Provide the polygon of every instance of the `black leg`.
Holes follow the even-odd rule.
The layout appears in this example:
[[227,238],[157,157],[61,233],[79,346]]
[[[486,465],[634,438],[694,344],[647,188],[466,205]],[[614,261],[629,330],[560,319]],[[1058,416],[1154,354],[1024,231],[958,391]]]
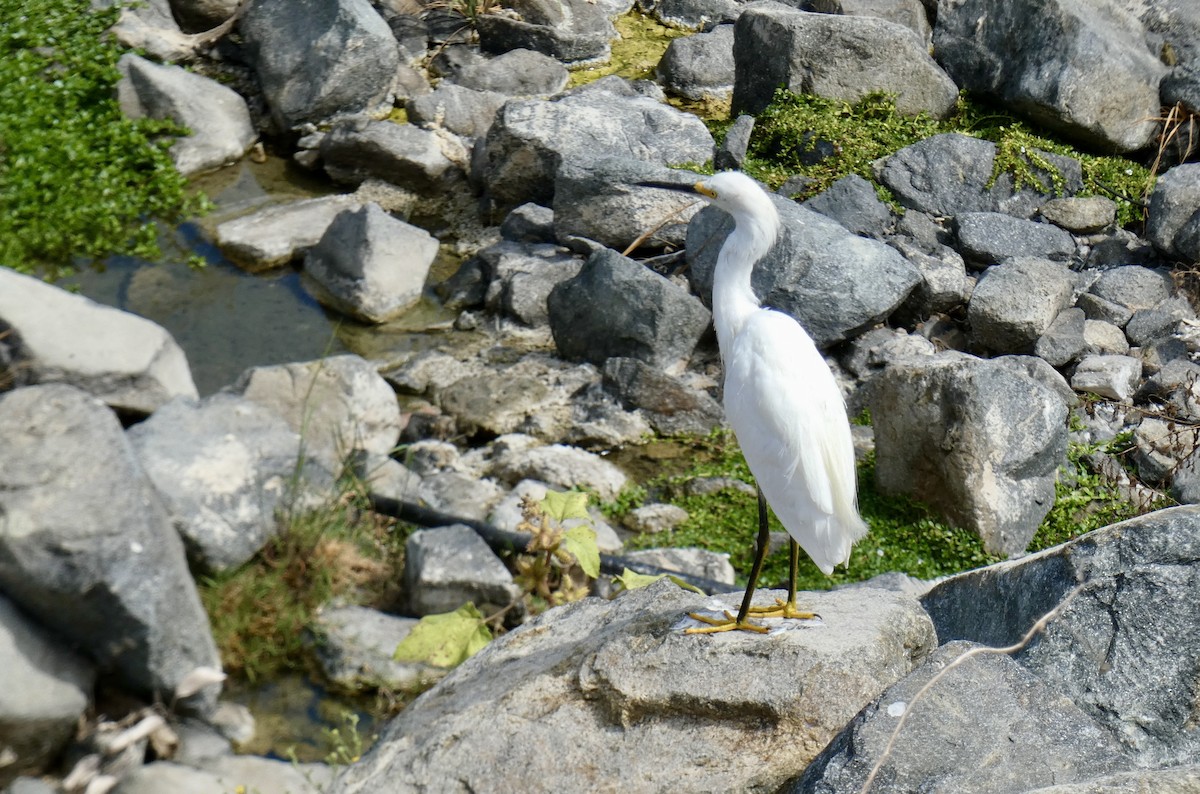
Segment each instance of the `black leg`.
[[759,576],[765,560],[769,544],[769,532],[767,503],[761,489],[756,487],[758,502],[759,528],[757,543],[756,554],[741,607],[738,614],[737,623],[745,623],[748,616]]
[[799,545],[795,539],[789,537],[789,547],[790,561],[788,587],[788,603],[794,606],[796,602],[796,596],[800,549]]

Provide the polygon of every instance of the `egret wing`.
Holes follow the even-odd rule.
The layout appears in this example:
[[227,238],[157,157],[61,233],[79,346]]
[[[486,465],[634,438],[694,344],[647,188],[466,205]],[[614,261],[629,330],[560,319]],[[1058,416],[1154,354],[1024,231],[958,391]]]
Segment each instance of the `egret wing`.
[[866,531],[855,505],[856,481],[853,450],[843,399],[830,370],[808,336],[792,317],[766,309],[755,312],[742,328],[726,356],[725,409],[753,474],[782,523],[824,571],[848,557],[850,545]]

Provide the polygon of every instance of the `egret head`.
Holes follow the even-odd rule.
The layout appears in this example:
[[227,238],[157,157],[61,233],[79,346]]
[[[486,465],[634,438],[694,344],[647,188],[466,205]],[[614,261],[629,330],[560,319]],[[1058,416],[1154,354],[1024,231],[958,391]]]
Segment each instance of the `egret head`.
[[699,181],[693,186],[693,190],[713,204],[736,217],[743,214],[758,215],[764,213],[763,204],[770,206],[770,200],[757,182],[740,171],[725,171]]

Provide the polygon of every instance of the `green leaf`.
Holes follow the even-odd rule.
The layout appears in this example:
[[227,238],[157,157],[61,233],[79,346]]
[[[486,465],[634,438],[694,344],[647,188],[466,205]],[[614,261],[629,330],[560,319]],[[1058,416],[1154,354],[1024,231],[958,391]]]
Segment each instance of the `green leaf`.
[[586,510],[587,496],[584,492],[573,491],[563,492],[547,491],[546,495],[541,504],[543,510],[548,517],[560,523],[573,518],[588,520],[591,519]]
[[596,541],[596,531],[589,526],[579,525],[565,531],[562,542],[565,549],[572,554],[585,574],[594,579],[598,578],[600,562],[599,551]]
[[483,648],[493,638],[483,616],[473,603],[468,603],[453,612],[430,615],[421,619],[408,635],[398,645],[393,654],[394,660],[406,662],[420,662],[440,667],[450,668],[457,666]]
[[683,589],[695,592],[702,595],[707,595],[703,590],[685,581],[677,576],[670,574],[647,575],[625,568],[620,576],[614,577],[614,581],[618,583],[626,590],[632,590],[647,586],[665,577]]

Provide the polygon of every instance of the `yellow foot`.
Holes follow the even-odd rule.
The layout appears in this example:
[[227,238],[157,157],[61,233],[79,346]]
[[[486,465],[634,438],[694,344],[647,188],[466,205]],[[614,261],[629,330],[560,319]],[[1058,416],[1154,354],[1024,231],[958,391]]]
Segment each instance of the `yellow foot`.
[[699,613],[688,613],[690,617],[708,625],[701,627],[695,627],[684,630],[684,634],[707,634],[731,631],[747,631],[759,633],[766,633],[770,630],[764,626],[747,621],[739,622],[733,614],[726,610],[724,619],[715,618]]
[[816,613],[798,610],[794,601],[785,601],[776,597],[776,605],[770,606],[750,607],[749,615],[760,618],[778,618],[806,620],[819,617]]

